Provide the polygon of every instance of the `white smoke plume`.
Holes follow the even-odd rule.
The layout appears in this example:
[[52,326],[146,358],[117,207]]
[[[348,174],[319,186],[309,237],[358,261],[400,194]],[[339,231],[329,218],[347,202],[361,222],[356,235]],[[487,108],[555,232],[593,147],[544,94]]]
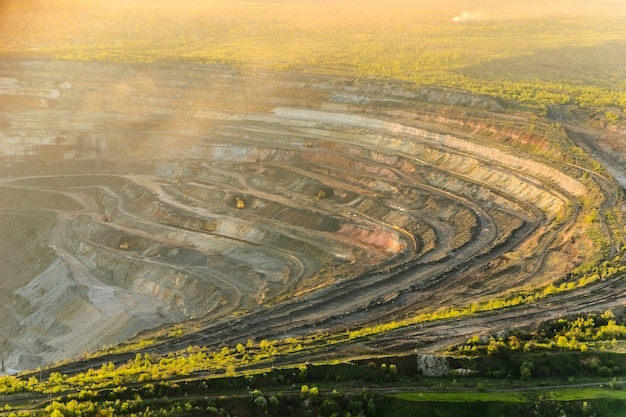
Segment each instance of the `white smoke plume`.
[[470,12],[466,11],[463,12],[459,15],[455,16],[452,20],[454,22],[462,22],[482,20],[486,19],[486,14],[482,11],[479,10],[477,11]]

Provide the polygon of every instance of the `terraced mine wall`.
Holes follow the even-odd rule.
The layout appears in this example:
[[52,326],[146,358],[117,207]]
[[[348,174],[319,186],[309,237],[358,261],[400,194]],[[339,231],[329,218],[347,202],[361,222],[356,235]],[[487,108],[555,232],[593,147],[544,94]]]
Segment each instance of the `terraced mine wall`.
[[476,289],[488,281],[491,292],[558,278],[564,271],[541,267],[553,255],[573,248],[551,246],[574,223],[577,201],[589,192],[579,169],[562,170],[557,163],[465,132],[438,132],[421,112],[427,107],[471,105],[498,111],[497,103],[489,98],[420,90],[402,84],[358,83],[348,79],[292,73],[264,72],[218,66],[149,64],[143,65],[57,61],[7,61],[0,64],[0,242],[4,267],[0,271],[1,355],[11,369],[27,369],[126,340],[146,329],[189,320],[211,329],[196,342],[220,344],[229,339],[306,333],[314,326],[344,328],[423,309],[433,309],[454,297],[458,303],[475,299]]

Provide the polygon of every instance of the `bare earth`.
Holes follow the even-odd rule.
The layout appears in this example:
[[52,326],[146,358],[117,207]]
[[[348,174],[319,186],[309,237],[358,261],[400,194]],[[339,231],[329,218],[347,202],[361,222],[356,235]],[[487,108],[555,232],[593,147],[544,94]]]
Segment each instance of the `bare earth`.
[[[505,292],[561,280],[595,248],[578,217],[579,200],[599,194],[599,208],[612,213],[618,225],[599,220],[611,240],[601,257],[615,256],[626,238],[623,229],[624,204],[618,186],[583,163],[557,159],[561,145],[512,125],[514,117],[502,115],[495,100],[435,90],[421,91],[405,86],[290,73],[265,73],[214,66],[104,64],[80,62],[7,61],[0,64],[0,348],[0,355],[10,369],[29,369],[127,340],[140,332],[170,324],[191,321],[201,330],[179,343],[217,345],[250,337],[275,337],[375,323],[446,305],[464,305]],[[614,289],[604,283],[594,291],[577,292],[552,305],[534,305],[496,318],[480,315],[462,323],[435,323],[433,328],[410,327],[362,349],[413,349],[417,341],[430,350],[465,333],[532,324],[541,318],[591,306],[598,308],[621,306],[624,300],[610,295]],[[618,180],[623,181],[624,140],[621,134],[594,131],[571,123],[566,125],[572,141],[590,149]],[[531,144],[540,156],[522,151]],[[595,177],[595,189],[583,178]]]

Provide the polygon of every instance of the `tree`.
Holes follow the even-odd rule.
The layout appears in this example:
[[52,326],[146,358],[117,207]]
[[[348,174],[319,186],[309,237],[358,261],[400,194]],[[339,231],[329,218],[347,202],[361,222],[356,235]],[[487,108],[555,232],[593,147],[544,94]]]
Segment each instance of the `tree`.
[[269,405],[273,407],[277,407],[280,405],[280,401],[277,396],[273,395],[268,398]]
[[389,374],[392,379],[396,379],[398,374],[397,367],[395,364],[391,364],[389,367]]
[[368,410],[367,412],[369,416],[375,416],[376,414],[376,406],[373,398],[370,398],[368,402],[367,409]]
[[299,372],[297,378],[299,381],[303,381],[306,380],[308,373],[308,367],[305,365],[301,365],[299,368]]
[[566,336],[562,336],[562,335],[557,337],[557,346],[564,349],[568,347],[569,345],[569,341]]
[[255,405],[256,405],[261,408],[266,408],[267,406],[267,401],[265,397],[261,395],[261,396],[256,397],[254,400]]
[[513,335],[509,337],[508,342],[509,348],[512,350],[518,350],[522,347],[521,343],[518,338],[514,335]]
[[522,380],[527,380],[528,378],[529,380],[532,375],[532,371],[534,370],[534,366],[533,362],[529,361],[524,361],[520,367],[520,376]]

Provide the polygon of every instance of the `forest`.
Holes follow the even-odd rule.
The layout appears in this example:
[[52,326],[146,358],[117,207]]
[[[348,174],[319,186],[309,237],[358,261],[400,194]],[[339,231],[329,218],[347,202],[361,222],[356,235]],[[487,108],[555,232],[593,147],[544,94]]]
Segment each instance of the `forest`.
[[[168,2],[152,2],[149,8],[138,2],[94,6],[90,2],[75,0],[70,2],[47,2],[44,14],[36,2],[5,2],[2,22],[6,33],[0,46],[0,55],[7,57],[26,56],[71,60],[94,60],[128,62],[169,62],[212,63],[331,74],[349,74],[364,78],[401,80],[419,85],[434,85],[497,97],[509,105],[528,105],[541,111],[548,104],[570,104],[585,107],[626,107],[626,82],[622,73],[626,64],[625,30],[620,2],[600,2],[594,7],[575,1],[549,7],[532,2],[507,8],[484,2],[491,12],[462,12],[467,3],[451,1],[414,4],[406,1],[366,2],[356,7],[349,1],[325,2],[297,2],[286,7],[284,2],[194,1],[173,5]],[[471,6],[481,11],[481,2]]]

